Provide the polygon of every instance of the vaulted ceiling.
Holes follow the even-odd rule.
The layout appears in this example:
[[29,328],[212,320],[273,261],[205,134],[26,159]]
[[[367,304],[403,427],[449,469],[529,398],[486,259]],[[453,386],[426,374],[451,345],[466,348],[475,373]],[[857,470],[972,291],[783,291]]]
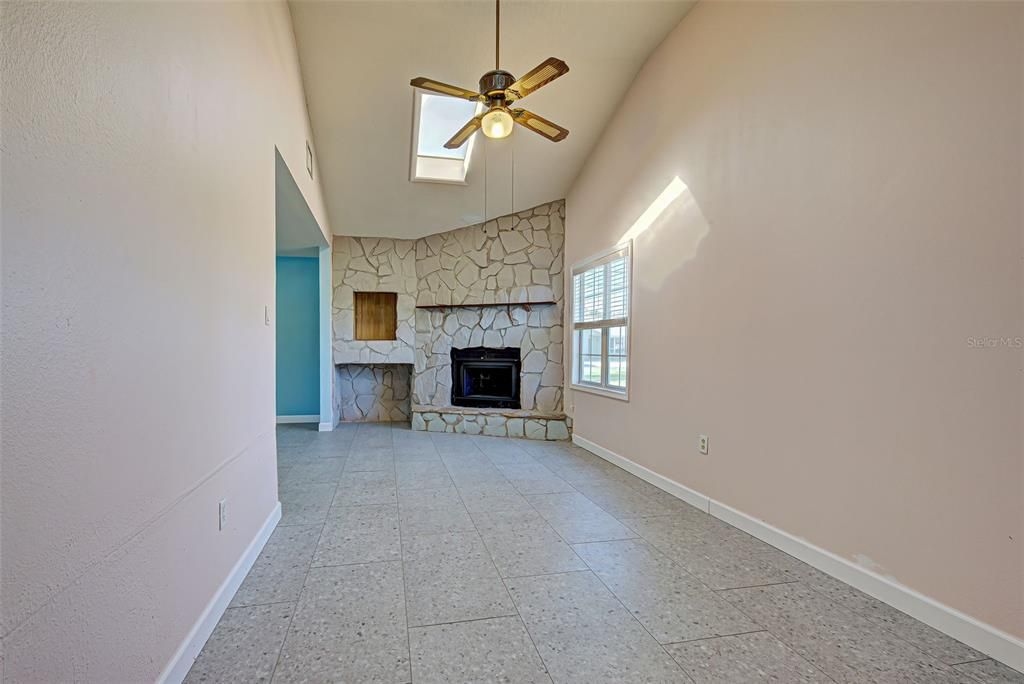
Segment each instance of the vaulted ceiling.
[[326,197],[329,218],[335,235],[417,237],[477,222],[488,218],[563,197],[642,63],[692,6],[692,0],[504,0],[501,15],[501,67],[519,76],[551,55],[567,61],[571,72],[524,100],[523,106],[570,129],[569,138],[556,144],[519,127],[508,141],[487,141],[474,150],[466,186],[409,181],[414,96],[408,80],[421,75],[475,90],[481,74],[494,67],[494,3],[487,0],[380,0],[354,1],[292,0],[291,8],[321,181]]

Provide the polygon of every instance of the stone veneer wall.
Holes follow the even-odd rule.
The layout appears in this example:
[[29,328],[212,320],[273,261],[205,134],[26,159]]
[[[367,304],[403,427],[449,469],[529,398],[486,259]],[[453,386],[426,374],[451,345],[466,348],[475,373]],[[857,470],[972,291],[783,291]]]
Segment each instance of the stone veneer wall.
[[[520,347],[522,360],[521,408],[552,414],[561,412],[563,376],[562,356],[564,201],[557,201],[508,216],[420,239],[416,246],[416,268],[419,285],[416,304],[423,306],[482,304],[479,308],[417,309],[413,402],[415,406],[450,407],[452,347]],[[510,303],[528,301],[555,303],[526,307]],[[500,302],[507,306],[487,306]]]
[[[563,400],[564,199],[514,214],[415,240],[336,237],[334,241],[334,359],[336,364],[412,364],[412,410],[414,427],[424,427],[431,421],[414,418],[430,409],[450,409],[437,415],[448,431],[471,431],[491,425],[493,433],[509,434],[505,419],[512,419],[512,432],[518,437],[521,419],[525,437],[560,439],[568,426],[562,414]],[[523,413],[512,416],[494,414],[478,420],[465,418],[473,412],[450,407],[452,347],[520,347],[522,356],[521,399]],[[383,342],[354,341],[353,293],[357,291],[398,292],[398,340]],[[529,436],[524,426],[531,413],[535,422]],[[383,408],[360,413],[384,415]],[[551,302],[541,306],[525,302]],[[549,430],[549,422],[560,423]],[[458,306],[454,308],[415,308]]]
[[411,419],[410,387],[412,366],[407,364],[372,365],[350,364],[336,365],[335,378],[335,412],[345,422],[405,422]]
[[529,310],[522,306],[509,306],[440,310],[416,310],[416,338],[417,342],[413,402],[416,406],[451,407],[451,348],[480,347],[519,347],[522,361],[520,393],[521,409],[553,414],[562,411],[563,357],[561,305],[535,306]]
[[[415,249],[415,241],[380,238],[356,238],[336,236],[333,242],[332,264],[334,289],[333,294],[333,353],[335,363],[413,364],[415,310],[417,287]],[[354,339],[354,296],[356,292],[397,292],[397,339],[393,341],[358,341]]]

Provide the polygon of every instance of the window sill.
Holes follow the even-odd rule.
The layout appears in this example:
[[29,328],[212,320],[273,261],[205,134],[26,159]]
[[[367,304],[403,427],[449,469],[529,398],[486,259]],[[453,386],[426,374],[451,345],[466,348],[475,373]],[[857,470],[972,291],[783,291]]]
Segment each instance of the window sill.
[[574,390],[614,399],[621,401],[629,402],[628,391],[619,391],[611,390],[600,387],[571,383],[570,387]]
[[427,177],[419,177],[413,176],[410,180],[415,183],[431,183],[466,186],[468,185],[468,181],[464,180]]

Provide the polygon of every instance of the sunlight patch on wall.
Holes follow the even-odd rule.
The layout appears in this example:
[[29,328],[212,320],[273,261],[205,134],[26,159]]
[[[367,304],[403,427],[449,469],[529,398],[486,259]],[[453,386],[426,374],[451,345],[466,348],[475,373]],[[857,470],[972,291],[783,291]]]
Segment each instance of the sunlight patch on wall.
[[688,189],[686,184],[676,175],[660,194],[648,207],[620,239],[618,245],[623,245],[633,240],[646,231],[665,210]]
[[[646,289],[659,289],[666,278],[696,256],[699,246],[710,231],[710,226],[686,183],[676,175],[619,240],[619,246],[632,242],[638,245],[634,258],[644,262],[643,270],[636,273],[637,285]],[[652,254],[645,258],[644,244],[653,244],[657,239],[658,258]],[[668,216],[673,216],[672,224],[673,230],[662,233],[661,229],[668,225]]]

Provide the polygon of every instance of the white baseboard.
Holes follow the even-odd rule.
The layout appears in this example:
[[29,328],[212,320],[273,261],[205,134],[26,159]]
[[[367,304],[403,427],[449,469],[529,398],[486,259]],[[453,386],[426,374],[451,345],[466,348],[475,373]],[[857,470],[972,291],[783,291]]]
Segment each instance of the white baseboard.
[[187,636],[157,680],[158,684],[181,684],[244,579],[250,570],[281,518],[281,505],[279,501],[255,537],[232,569],[192,628]]
[[655,472],[620,455],[574,433],[571,439],[575,444],[637,476],[699,509],[705,512],[709,512],[710,499],[706,496]]
[[320,423],[320,414],[310,414],[308,415],[295,415],[277,416],[275,421],[279,424],[304,423]]
[[588,451],[628,471],[655,486],[840,580],[908,614],[926,624],[1019,671],[1024,672],[1024,641],[931,598],[913,589],[858,565],[831,552],[676,482],[574,433],[573,442]]
[[318,425],[318,432],[329,432],[334,430],[334,424],[330,422],[320,422]]

